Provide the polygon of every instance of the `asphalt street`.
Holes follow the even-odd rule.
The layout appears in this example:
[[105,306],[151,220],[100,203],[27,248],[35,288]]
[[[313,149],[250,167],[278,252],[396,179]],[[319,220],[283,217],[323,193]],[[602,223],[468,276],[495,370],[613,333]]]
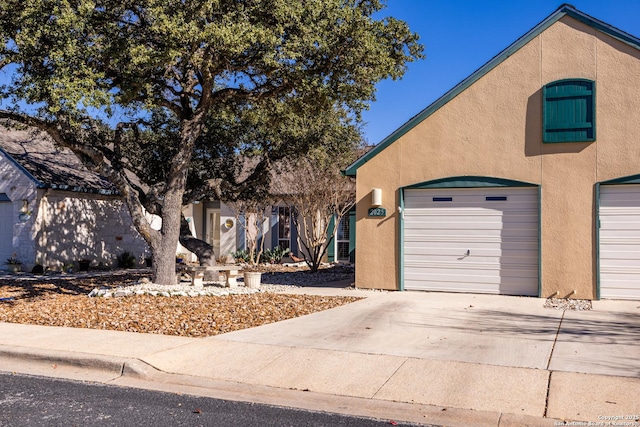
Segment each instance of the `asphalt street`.
[[280,407],[145,390],[91,383],[14,374],[0,373],[0,426],[134,426],[138,427],[151,426],[155,427],[172,426],[354,426],[370,427],[396,425],[401,426],[413,425],[389,420],[377,420],[352,417],[322,412],[313,412]]

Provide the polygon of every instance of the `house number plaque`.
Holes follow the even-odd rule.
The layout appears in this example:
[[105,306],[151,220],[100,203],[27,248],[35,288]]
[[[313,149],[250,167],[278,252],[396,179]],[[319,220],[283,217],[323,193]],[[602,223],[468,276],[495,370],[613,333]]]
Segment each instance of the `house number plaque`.
[[370,208],[368,211],[368,216],[371,217],[385,217],[386,215],[386,209],[384,208]]

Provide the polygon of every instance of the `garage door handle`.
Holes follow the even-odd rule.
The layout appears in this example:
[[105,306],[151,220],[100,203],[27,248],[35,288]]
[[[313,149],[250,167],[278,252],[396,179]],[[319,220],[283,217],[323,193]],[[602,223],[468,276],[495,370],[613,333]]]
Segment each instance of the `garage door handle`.
[[470,254],[470,250],[467,250],[465,256],[469,256]]

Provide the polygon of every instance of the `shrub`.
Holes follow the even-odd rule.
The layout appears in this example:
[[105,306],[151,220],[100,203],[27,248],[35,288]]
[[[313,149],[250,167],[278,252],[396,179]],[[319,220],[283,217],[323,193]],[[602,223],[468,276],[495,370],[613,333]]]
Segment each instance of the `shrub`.
[[119,268],[123,268],[127,269],[134,268],[137,266],[137,261],[135,256],[127,251],[124,251],[122,254],[117,257],[117,263]]
[[261,262],[269,263],[274,264],[280,263],[283,257],[287,255],[291,250],[288,248],[282,248],[278,246],[271,249],[266,249],[263,253],[261,258]]
[[235,260],[238,263],[245,263],[249,262],[250,258],[249,253],[247,250],[239,250],[239,251],[231,253],[231,255]]

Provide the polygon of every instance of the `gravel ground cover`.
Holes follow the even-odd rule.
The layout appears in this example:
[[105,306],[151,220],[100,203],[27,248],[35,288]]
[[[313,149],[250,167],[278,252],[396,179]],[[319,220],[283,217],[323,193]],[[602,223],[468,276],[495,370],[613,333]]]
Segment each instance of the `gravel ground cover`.
[[[274,266],[264,269],[262,284],[259,291],[240,286],[234,291],[215,283],[208,283],[202,289],[209,289],[211,294],[191,296],[162,296],[149,290],[153,285],[144,280],[149,275],[149,271],[140,270],[134,271],[129,270],[66,275],[61,274],[40,276],[25,274],[0,276],[0,321],[4,322],[101,329],[197,337],[210,336],[288,319],[340,306],[361,299],[356,297],[329,297],[285,294],[287,288],[303,286],[315,286],[338,281],[348,281],[353,278],[353,269],[349,267],[327,267],[312,275],[306,268]],[[115,291],[119,289],[146,290],[149,292],[132,293],[127,297],[93,298],[88,297],[92,290],[101,288]],[[176,289],[194,291],[184,280]]]
[[592,304],[591,300],[579,299],[557,298],[546,298],[544,306],[546,308],[559,310],[582,311],[587,311],[592,309]]

